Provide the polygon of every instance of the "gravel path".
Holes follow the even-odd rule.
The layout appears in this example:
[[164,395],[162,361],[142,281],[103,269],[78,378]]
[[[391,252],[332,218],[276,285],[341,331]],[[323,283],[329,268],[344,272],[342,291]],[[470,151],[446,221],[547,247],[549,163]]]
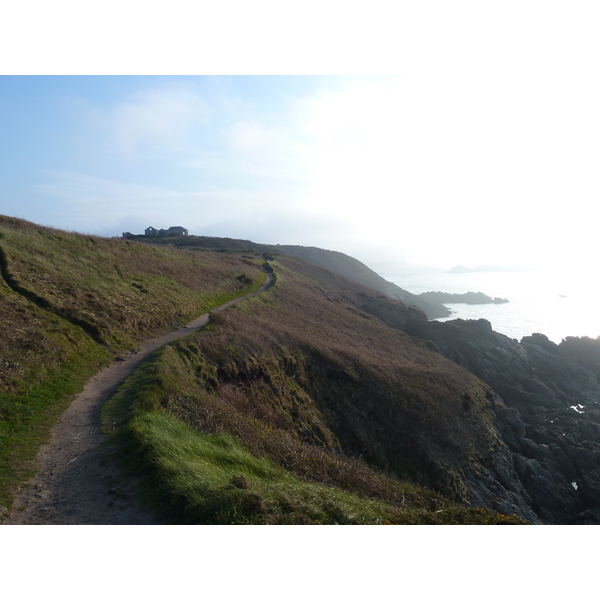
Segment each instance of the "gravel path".
[[[181,337],[204,327],[209,322],[209,314],[205,314],[178,330],[146,342],[136,351],[115,361],[92,377],[55,426],[51,441],[41,449],[37,457],[39,468],[37,475],[18,491],[11,513],[5,519],[3,524],[160,524],[156,517],[139,506],[135,493],[136,484],[121,478],[117,463],[103,443],[108,435],[101,433],[101,408],[127,376],[153,351]],[[215,313],[268,289],[275,281],[269,273],[267,282],[257,291],[227,303],[214,310]]]

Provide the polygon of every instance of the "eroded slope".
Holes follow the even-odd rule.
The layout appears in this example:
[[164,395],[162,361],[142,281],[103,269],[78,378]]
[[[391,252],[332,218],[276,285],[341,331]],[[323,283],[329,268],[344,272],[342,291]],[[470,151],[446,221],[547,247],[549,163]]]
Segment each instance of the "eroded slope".
[[[389,327],[381,319],[364,311],[369,294],[379,314],[393,320],[422,319],[422,313],[319,267],[292,257],[279,256],[274,263],[278,284],[266,294],[214,318],[212,330],[173,344],[135,376],[114,400],[110,410],[121,419],[129,436],[127,456],[136,455],[155,475],[155,488],[176,503],[170,507],[182,520],[219,522],[221,507],[229,517],[239,509],[241,522],[333,522],[360,522],[365,511],[333,499],[317,502],[312,491],[293,492],[294,484],[275,494],[282,477],[292,477],[388,504],[372,513],[393,522],[452,522],[500,519],[491,512],[467,512],[420,486],[427,486],[467,506],[492,477],[485,464],[493,466],[497,455],[508,453],[494,428],[490,389],[477,378],[432,350],[430,345]],[[498,484],[489,494],[498,499],[497,508],[508,514],[518,511],[529,516],[517,497]],[[175,435],[187,440],[184,453],[177,455]],[[322,502],[335,504],[338,517],[333,519]],[[479,506],[491,506],[491,498],[479,495]],[[313,499],[307,505],[298,499],[299,494]],[[196,464],[196,475],[182,473]]]

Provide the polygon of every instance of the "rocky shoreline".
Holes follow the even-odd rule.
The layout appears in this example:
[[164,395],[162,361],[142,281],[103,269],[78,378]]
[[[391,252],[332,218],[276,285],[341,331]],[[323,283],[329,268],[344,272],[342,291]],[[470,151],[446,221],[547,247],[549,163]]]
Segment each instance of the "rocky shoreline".
[[454,294],[439,292],[412,294],[387,281],[357,260],[339,252],[299,246],[264,246],[245,241],[190,236],[185,245],[199,244],[217,250],[230,249],[235,242],[237,250],[253,249],[297,256],[375,289],[406,304],[404,311],[391,310],[384,297],[365,297],[361,303],[361,309],[379,318],[391,327],[427,341],[428,346],[469,371],[489,385],[490,417],[501,441],[492,457],[464,467],[470,505],[490,507],[505,514],[517,514],[534,523],[559,524],[600,524],[600,341],[587,338],[568,338],[558,345],[541,334],[526,336],[521,342],[494,331],[489,321],[455,319],[443,322],[428,320],[450,316],[450,311],[444,304],[458,303],[479,304],[499,304],[507,301],[480,293]]
[[492,402],[496,427],[505,445],[498,449],[494,458],[478,476],[473,476],[470,482],[472,501],[497,506],[498,510],[515,512],[534,522],[553,524],[585,524],[600,523],[600,388],[597,375],[600,371],[600,341],[587,338],[570,338],[557,345],[541,334],[533,334],[518,342],[494,331],[488,320],[457,320],[442,322],[411,320],[404,331],[411,335],[434,342],[442,355],[470,371],[493,388]]

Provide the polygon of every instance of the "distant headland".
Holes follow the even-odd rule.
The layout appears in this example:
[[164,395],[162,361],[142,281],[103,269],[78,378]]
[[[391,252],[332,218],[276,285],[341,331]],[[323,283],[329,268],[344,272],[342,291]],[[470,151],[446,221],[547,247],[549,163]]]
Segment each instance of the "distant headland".
[[498,304],[509,303],[508,299],[495,297],[493,298],[481,292],[469,292],[461,294],[455,293],[450,293],[435,291],[422,293],[418,296],[428,301],[446,304],[457,303],[472,304]]

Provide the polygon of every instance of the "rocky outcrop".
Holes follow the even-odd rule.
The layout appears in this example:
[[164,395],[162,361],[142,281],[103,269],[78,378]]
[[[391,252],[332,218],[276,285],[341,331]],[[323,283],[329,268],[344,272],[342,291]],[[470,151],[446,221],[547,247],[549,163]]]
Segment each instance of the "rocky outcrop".
[[600,338],[594,339],[587,337],[569,337],[562,340],[558,347],[558,352],[564,357],[581,366],[586,368],[594,373],[600,382]]
[[[434,342],[443,355],[462,366],[493,387],[496,394],[492,402],[496,427],[506,445],[486,471],[489,478],[485,485],[473,485],[473,497],[487,495],[486,505],[494,505],[490,495],[499,484],[525,503],[542,523],[600,523],[600,387],[596,375],[589,367],[595,366],[600,371],[600,361],[594,362],[591,352],[582,356],[581,344],[573,343],[558,346],[541,333],[526,337],[518,342],[494,331],[487,320],[469,321],[458,319],[447,322],[412,321],[405,330],[412,335]],[[572,358],[575,346],[579,349],[578,362]]]

